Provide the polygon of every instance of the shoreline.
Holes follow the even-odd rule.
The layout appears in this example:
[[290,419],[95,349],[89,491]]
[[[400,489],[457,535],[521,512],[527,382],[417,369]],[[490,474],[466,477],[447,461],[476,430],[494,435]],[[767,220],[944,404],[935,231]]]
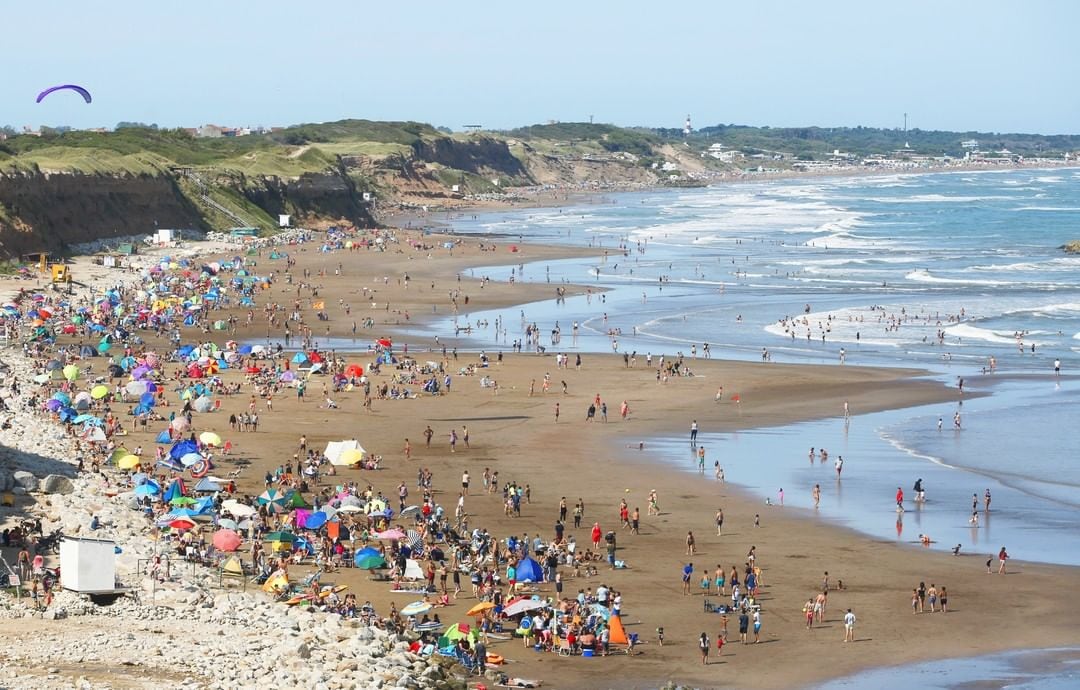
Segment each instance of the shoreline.
[[[488,446],[486,442],[478,447],[482,457],[469,460],[472,465],[485,461],[510,463],[507,471],[537,477],[533,484],[538,498],[564,484],[567,464],[561,461],[554,467],[546,467],[552,456],[561,455],[579,460],[571,465],[579,474],[579,485],[600,487],[589,493],[589,506],[606,505],[601,514],[604,524],[614,524],[613,505],[623,488],[633,488],[632,496],[641,499],[647,486],[660,487],[661,497],[680,496],[678,514],[671,514],[653,527],[658,531],[650,536],[674,538],[675,544],[660,543],[654,538],[645,546],[626,546],[628,558],[633,564],[629,571],[612,574],[617,587],[628,592],[628,611],[644,611],[645,624],[630,629],[640,631],[645,639],[652,637],[651,628],[656,619],[670,612],[672,601],[643,600],[639,587],[644,586],[646,591],[681,598],[677,591],[677,563],[679,559],[681,531],[688,526],[705,534],[711,521],[711,508],[705,508],[719,499],[724,500],[728,521],[749,524],[750,513],[760,509],[749,496],[736,496],[723,493],[708,497],[697,495],[700,489],[680,473],[673,477],[659,464],[635,466],[633,452],[621,454],[629,457],[613,457],[610,437],[619,434],[612,425],[607,431],[589,436],[577,423],[556,433],[555,425],[527,430],[520,425],[549,414],[550,393],[544,404],[526,398],[523,391],[529,376],[538,376],[545,367],[553,368],[549,357],[538,358],[534,355],[507,357],[506,369],[511,381],[496,400],[484,392],[465,393],[465,397],[472,409],[478,412],[495,405],[498,415],[487,414],[480,417],[507,417],[504,408],[517,409],[526,418],[519,422],[496,419],[473,422],[478,438],[498,433],[504,442]],[[893,598],[882,594],[891,586],[877,571],[914,573],[908,560],[918,560],[923,567],[935,567],[951,574],[958,562],[972,565],[970,557],[957,560],[933,554],[913,558],[908,549],[897,549],[891,544],[882,546],[872,539],[851,535],[843,530],[830,530],[831,525],[806,525],[804,516],[777,515],[778,530],[773,527],[773,516],[753,539],[758,544],[769,587],[765,596],[766,636],[780,631],[777,641],[797,639],[802,636],[796,610],[803,597],[786,590],[796,581],[802,581],[800,595],[812,590],[815,577],[794,564],[787,563],[793,553],[809,549],[818,563],[837,563],[851,558],[852,542],[858,545],[857,551],[881,561],[864,576],[845,576],[845,581],[858,583],[859,591],[852,591],[852,585],[844,596],[853,595],[857,610],[875,611],[880,619],[904,613],[903,587],[896,588],[897,601],[889,604],[878,600]],[[664,409],[651,417],[644,412],[634,412],[631,421],[636,439],[642,430],[672,431],[685,423],[686,414],[702,398],[712,401],[712,380],[709,375],[671,382],[672,388],[644,394],[654,386],[649,377],[627,387],[627,374],[612,356],[588,354],[583,378],[575,379],[573,392],[568,399],[580,405],[587,401],[592,389],[629,391],[633,410],[646,409],[653,396]],[[883,665],[896,652],[886,644],[894,630],[870,613],[865,613],[865,628],[869,635],[885,637],[885,642],[870,644],[872,658],[855,661],[835,655],[832,636],[828,642],[795,644],[795,658],[785,659],[784,668],[762,667],[757,654],[724,652],[736,658],[721,657],[721,661],[743,668],[751,675],[748,683],[756,687],[791,687],[793,680],[800,685],[820,669],[820,658],[831,659],[825,677],[841,675],[845,670]],[[1016,593],[1033,596],[1040,600],[1033,606],[1038,616],[1048,620],[1061,615],[1061,609],[1048,592],[1056,587],[1064,591],[1076,591],[1076,569],[1031,565],[1031,576],[1037,582],[1032,586],[1024,576],[1024,586],[1006,593],[996,592],[963,593],[962,598],[976,597],[966,609],[976,609],[978,621],[974,623],[965,615],[961,616],[963,629],[970,633],[977,631],[978,649],[988,651],[1019,646],[1030,647],[1036,642],[1033,633],[1027,633],[1027,626],[1006,646],[1003,638],[988,639],[986,621],[996,610],[1006,610]],[[768,415],[780,420],[800,409],[804,415],[808,409],[822,406],[821,399],[792,403],[784,399],[793,397],[790,373],[805,373],[809,381],[802,390],[813,389],[816,381],[834,378],[835,367],[820,366],[820,371],[809,365],[768,365],[763,369],[751,363],[714,361],[709,370],[727,367],[745,371],[748,378],[762,377],[764,381],[758,385],[748,382],[743,390],[752,391],[741,406],[746,411],[743,418],[724,419],[719,411],[711,420],[703,416],[707,423],[743,428],[750,413],[757,417],[756,385],[766,392],[772,402],[759,410],[762,416]],[[671,643],[662,650],[653,644],[644,646],[645,654],[633,660],[626,670],[637,678],[667,678],[661,672],[676,664],[685,663],[693,656],[692,647],[693,627],[708,620],[710,638],[715,633],[716,617],[702,618],[700,597],[691,597],[678,608],[699,622],[686,627],[684,620],[665,623]],[[610,662],[583,667],[581,660],[568,660],[569,669],[550,669],[546,657],[530,652],[520,659],[525,668],[547,676],[549,685],[560,687],[578,687],[581,680],[595,687],[614,672]],[[943,633],[939,631],[928,640],[904,649],[903,659],[940,658],[965,647],[955,632]],[[388,438],[400,437],[416,424],[414,419],[385,418],[378,410],[380,440],[375,448],[389,457],[397,454],[389,450],[398,444]],[[289,442],[296,430],[310,426],[311,410],[295,420],[298,424],[294,429],[267,432],[272,437],[256,445],[269,449]],[[701,538],[707,551],[714,549],[728,552],[719,558],[738,562],[747,545],[745,538],[740,538],[738,547],[730,547],[726,538],[713,543]],[[438,470],[439,477],[454,476],[461,459],[453,460],[443,451],[431,454],[430,463]],[[399,477],[409,482],[411,470],[407,466],[388,468],[384,477],[381,471],[378,485],[387,490]],[[435,401],[424,399],[424,413],[419,417],[446,421],[446,410]],[[866,383],[866,405],[872,404],[871,397],[886,409],[891,409],[889,397]],[[489,505],[478,510],[478,517],[491,524],[501,525],[496,505]],[[527,529],[550,533],[550,526],[546,518],[526,516]],[[708,685],[716,681],[713,675],[704,676],[688,670],[684,681]],[[507,299],[513,299],[531,288],[525,283],[499,292]],[[417,310],[418,317],[437,298],[426,293]],[[438,283],[453,281],[454,271],[432,275]],[[957,572],[955,581],[972,582],[982,579]],[[1075,635],[1075,630],[1051,625],[1059,635]],[[698,386],[695,399],[689,400],[686,388],[691,385]],[[620,679],[620,687],[635,687],[636,681]],[[428,279],[417,271],[414,283],[423,284]],[[517,645],[508,645],[506,651],[520,657]],[[402,290],[398,290],[388,301],[397,304]],[[862,370],[850,366],[851,376],[862,375]],[[697,507],[699,514],[695,516],[683,514],[684,506],[687,513]],[[1058,576],[1065,580],[1066,588],[1059,582],[1049,585]],[[261,462],[265,466],[272,456],[272,450]],[[886,370],[889,377],[898,377],[896,370]],[[927,390],[941,386],[925,382]],[[591,586],[599,582],[590,580],[580,582]],[[484,299],[496,301],[501,298],[485,295]],[[392,462],[398,466],[402,459],[397,455]],[[901,627],[910,632],[916,631],[908,624]],[[821,570],[806,563],[808,571]],[[586,388],[585,396],[577,394],[580,388]],[[913,386],[921,396],[923,386]],[[510,434],[511,443],[505,443],[505,434]],[[379,403],[382,408],[398,403]],[[578,582],[572,579],[569,583],[572,589]],[[900,616],[899,622],[911,619],[907,616]],[[316,414],[320,418],[326,418],[326,412]],[[550,510],[551,498],[544,498]],[[730,382],[724,388],[733,392]],[[745,666],[741,663],[743,655],[747,657]],[[792,645],[785,644],[788,652],[792,651]],[[771,593],[774,586],[779,589],[776,594]],[[596,515],[591,508],[587,516]],[[643,395],[640,401],[632,395]],[[495,648],[502,653],[504,645]],[[331,253],[329,263],[336,257]],[[1020,564],[1027,572],[1029,566]],[[595,460],[582,462],[587,457]],[[654,563],[659,558],[664,564]]]

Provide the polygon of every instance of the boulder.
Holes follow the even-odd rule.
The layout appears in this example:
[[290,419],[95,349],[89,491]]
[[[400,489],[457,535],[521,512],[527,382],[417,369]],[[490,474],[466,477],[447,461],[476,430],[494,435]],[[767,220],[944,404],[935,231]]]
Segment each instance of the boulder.
[[20,487],[28,491],[34,491],[38,489],[38,479],[30,472],[20,470],[13,473],[13,476],[16,486]]
[[74,485],[70,479],[61,475],[52,474],[45,477],[41,482],[41,491],[50,494],[69,494],[74,492]]

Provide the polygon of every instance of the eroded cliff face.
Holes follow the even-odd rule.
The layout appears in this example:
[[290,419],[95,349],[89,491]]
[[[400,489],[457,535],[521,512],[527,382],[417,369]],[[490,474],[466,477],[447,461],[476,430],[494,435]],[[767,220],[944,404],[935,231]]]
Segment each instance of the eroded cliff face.
[[345,219],[358,226],[370,226],[375,224],[370,212],[370,204],[364,201],[363,193],[349,176],[343,173],[331,174],[307,173],[295,179],[268,177],[245,180],[242,192],[247,199],[271,215],[288,214],[294,216],[294,222],[311,222],[324,219]]
[[181,193],[172,179],[164,176],[139,175],[113,176],[77,174],[48,174],[38,173],[0,175],[0,255],[14,259],[25,253],[43,251],[61,253],[70,245],[105,238],[153,232],[155,227],[207,229],[198,208]]
[[521,184],[531,180],[528,172],[519,160],[513,155],[505,142],[488,137],[480,136],[465,142],[447,138],[441,138],[430,141],[418,141],[412,144],[413,156],[417,160],[441,165],[474,174],[496,173],[517,179]]

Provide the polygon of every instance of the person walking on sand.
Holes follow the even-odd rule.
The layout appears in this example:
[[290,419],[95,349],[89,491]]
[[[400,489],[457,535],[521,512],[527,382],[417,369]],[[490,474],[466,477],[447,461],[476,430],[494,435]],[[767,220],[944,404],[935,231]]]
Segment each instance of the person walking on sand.
[[708,665],[709,645],[709,640],[706,632],[701,632],[699,639],[699,648],[703,665]]
[[700,474],[704,474],[705,468],[705,451],[704,446],[699,446],[697,451],[699,470]]
[[450,442],[450,450],[451,454],[456,452],[456,446],[458,438],[457,434],[456,429],[451,429],[449,436]]
[[1003,546],[1000,550],[998,556],[999,563],[999,567],[998,574],[1006,575],[1006,563],[1009,557],[1007,553],[1006,548]]
[[688,531],[686,538],[687,555],[694,555],[696,551],[695,539],[692,531]]
[[716,513],[715,520],[717,531],[717,536],[721,536],[724,517],[722,508],[718,508]]
[[856,620],[856,618],[850,607],[844,617],[844,623],[845,633],[844,642],[854,642],[854,631]]
[[812,493],[814,503],[814,507],[817,508],[819,507],[821,497],[821,493],[820,484],[815,484]]
[[558,423],[560,412],[560,405],[557,401],[554,406],[554,419],[555,423]]
[[835,469],[838,481],[841,477],[844,462],[842,456],[838,455],[835,464]]
[[625,421],[627,418],[630,410],[627,400],[623,400],[620,406],[620,412],[621,418]]
[[683,595],[690,595],[690,584],[693,571],[693,566],[692,562],[688,562],[682,569],[682,577]]
[[692,445],[696,445],[696,441],[698,433],[698,424],[696,418],[692,423],[690,427],[690,441]]
[[405,438],[404,446],[403,450],[405,457],[407,461],[411,459],[411,444],[408,438]]
[[754,643],[756,644],[760,642],[760,632],[762,624],[760,608],[754,610],[752,615],[753,625]]

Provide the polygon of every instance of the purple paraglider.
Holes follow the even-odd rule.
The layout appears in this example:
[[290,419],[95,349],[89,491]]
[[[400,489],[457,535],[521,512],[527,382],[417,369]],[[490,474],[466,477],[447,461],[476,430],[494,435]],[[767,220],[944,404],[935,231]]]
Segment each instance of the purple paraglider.
[[38,94],[35,102],[39,103],[46,97],[52,93],[59,90],[73,90],[80,94],[84,99],[87,104],[91,103],[92,99],[91,94],[84,88],[80,86],[71,84],[65,84],[52,87],[45,90]]

